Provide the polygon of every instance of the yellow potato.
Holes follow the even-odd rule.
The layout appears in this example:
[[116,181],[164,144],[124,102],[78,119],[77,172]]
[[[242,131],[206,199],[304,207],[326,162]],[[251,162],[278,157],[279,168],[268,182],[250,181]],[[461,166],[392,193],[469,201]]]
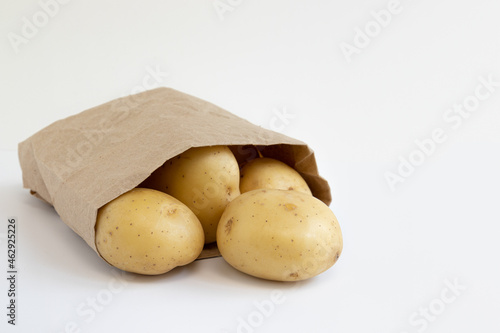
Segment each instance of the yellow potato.
[[136,188],[123,194],[99,209],[95,228],[96,236],[96,245],[99,253],[109,264],[126,271],[150,275],[161,274],[171,270],[177,266],[185,265],[195,260],[202,251],[204,243],[204,235],[200,222],[190,209],[173,197],[156,190],[140,188]]
[[205,235],[205,243],[215,242],[217,226],[221,215],[228,203],[240,194],[239,189],[239,169],[238,164],[233,154],[227,146],[211,146],[205,147],[192,148],[168,161],[151,175],[143,186],[157,189],[173,196],[185,204],[193,211],[200,221],[203,227]]
[[337,260],[342,252],[343,242],[340,227],[334,214],[324,203],[312,196],[295,191],[270,189],[264,190],[260,189],[248,192],[241,195],[229,204],[223,214],[217,230],[217,242],[219,250],[226,261],[235,268],[250,275],[265,279],[283,281],[294,281],[308,279],[323,272],[332,266]]
[[257,189],[270,189],[293,190],[312,195],[310,190],[306,182],[296,170],[284,163],[275,159],[262,157],[252,160],[242,167],[241,171],[240,188],[240,192],[243,193]]

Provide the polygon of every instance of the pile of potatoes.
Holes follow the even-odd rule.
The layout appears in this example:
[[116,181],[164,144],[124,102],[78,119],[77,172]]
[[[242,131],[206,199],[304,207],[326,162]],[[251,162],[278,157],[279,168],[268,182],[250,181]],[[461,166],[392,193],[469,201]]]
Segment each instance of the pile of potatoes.
[[189,264],[199,256],[205,244],[216,242],[221,255],[233,267],[245,273],[261,278],[280,281],[295,281],[307,279],[321,273],[331,267],[340,256],[343,246],[342,234],[337,219],[328,206],[313,196],[307,184],[297,171],[281,161],[260,156],[244,164],[241,168],[231,150],[226,145],[192,148],[169,160],[140,185],[108,203],[99,210],[95,227],[97,248],[101,256],[111,265],[126,271],[150,275],[162,274],[178,266]]

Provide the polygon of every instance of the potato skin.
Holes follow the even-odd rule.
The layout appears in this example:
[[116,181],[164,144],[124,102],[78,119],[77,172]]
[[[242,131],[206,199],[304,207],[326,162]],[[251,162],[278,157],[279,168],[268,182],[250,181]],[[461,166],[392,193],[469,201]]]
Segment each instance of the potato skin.
[[148,275],[155,275],[167,272],[178,266],[185,265],[195,260],[202,251],[204,243],[204,236],[201,224],[194,214],[183,204],[171,196],[156,190],[140,188],[136,188],[123,194],[99,209],[95,228],[96,236],[96,246],[101,256],[110,264],[120,269],[131,272]]
[[276,159],[261,157],[250,161],[242,167],[241,171],[240,188],[240,192],[243,193],[257,189],[270,189],[293,190],[312,195],[311,191],[305,181],[297,171],[288,165]]
[[230,203],[222,215],[217,232],[217,242],[219,250],[226,261],[235,268],[250,275],[265,279],[281,281],[296,281],[310,278],[323,272],[332,266],[337,260],[342,252],[343,242],[340,227],[334,214],[324,203],[312,196],[295,191],[270,189],[245,192]]
[[202,224],[205,235],[205,243],[215,242],[217,226],[221,216],[228,203],[240,194],[239,187],[239,166],[231,150],[226,146],[209,146],[192,148],[169,160],[145,181],[142,186],[159,190],[173,196],[189,207],[195,214]]

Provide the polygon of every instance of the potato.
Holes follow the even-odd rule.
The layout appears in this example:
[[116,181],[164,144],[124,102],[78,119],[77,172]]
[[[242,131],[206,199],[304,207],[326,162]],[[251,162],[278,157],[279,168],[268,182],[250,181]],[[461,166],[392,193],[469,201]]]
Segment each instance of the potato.
[[178,266],[185,265],[195,260],[202,251],[204,244],[204,236],[201,224],[191,210],[182,203],[171,196],[156,190],[140,188],[136,188],[123,194],[99,209],[95,228],[97,249],[100,254],[109,264],[126,271],[149,275],[161,274],[169,271]]
[[239,189],[239,166],[233,154],[227,146],[194,147],[169,160],[149,177],[144,186],[162,191],[173,196],[188,206],[195,214],[201,222],[205,235],[205,243],[215,242],[217,226],[221,215],[228,203],[240,194]]
[[293,190],[312,195],[310,190],[306,182],[296,170],[284,163],[275,159],[262,157],[252,160],[243,166],[241,170],[240,191],[242,193],[257,189],[272,189]]
[[343,243],[340,227],[334,214],[324,203],[312,196],[295,191],[270,189],[245,192],[229,204],[223,214],[217,230],[217,241],[218,247],[224,259],[234,268],[250,275],[265,279],[281,281],[295,281],[307,279],[322,273],[333,265],[342,253]]

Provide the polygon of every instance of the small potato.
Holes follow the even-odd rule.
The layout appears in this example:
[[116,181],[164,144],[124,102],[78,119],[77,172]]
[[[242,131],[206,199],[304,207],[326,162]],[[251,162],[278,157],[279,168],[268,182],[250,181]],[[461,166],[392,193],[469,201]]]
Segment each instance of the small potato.
[[202,251],[204,243],[204,236],[201,224],[191,210],[182,203],[171,196],[156,190],[140,188],[136,188],[123,194],[99,209],[95,228],[97,249],[102,257],[110,264],[120,269],[131,272],[149,275],[161,274],[169,271],[178,266],[185,265],[195,260]]
[[205,243],[215,242],[217,226],[221,215],[228,203],[240,194],[239,189],[239,169],[238,164],[231,150],[226,146],[195,147],[169,160],[145,181],[142,186],[159,190],[171,195],[185,204],[193,211],[200,221],[203,227],[205,235]]
[[217,241],[218,247],[224,259],[233,267],[245,273],[261,278],[280,281],[295,281],[307,279],[322,273],[333,265],[342,253],[343,243],[340,227],[334,214],[324,203],[310,195],[295,191],[268,189],[250,191],[241,195],[229,204],[223,214],[217,230]]
[[293,190],[312,195],[310,190],[306,182],[296,170],[284,163],[275,159],[262,157],[252,160],[243,166],[241,170],[240,191],[242,193],[257,189],[270,189]]

